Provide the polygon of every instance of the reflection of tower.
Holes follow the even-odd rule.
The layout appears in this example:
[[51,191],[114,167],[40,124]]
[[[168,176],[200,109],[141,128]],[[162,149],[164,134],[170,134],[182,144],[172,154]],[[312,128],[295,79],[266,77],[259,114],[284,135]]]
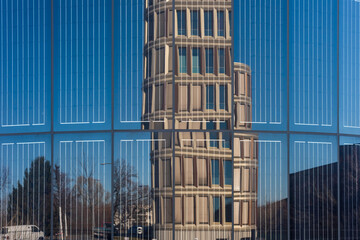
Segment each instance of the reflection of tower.
[[[153,143],[151,156],[152,166],[152,184],[154,199],[155,230],[157,239],[172,239],[173,219],[175,220],[175,235],[177,239],[231,239],[232,218],[234,218],[235,239],[248,237],[255,228],[255,216],[257,188],[257,172],[256,135],[238,133],[234,135],[234,161],[232,161],[231,127],[232,109],[235,113],[234,130],[251,130],[251,75],[249,67],[243,64],[235,63],[234,74],[235,85],[232,87],[231,69],[232,65],[230,24],[232,2],[227,0],[213,1],[175,1],[175,14],[173,14],[173,1],[152,1],[148,0],[146,4],[145,19],[145,31],[143,101],[143,128],[154,130],[173,129],[173,112],[175,117],[174,127],[182,132],[175,133],[175,143],[170,132],[160,132],[152,134]],[[173,102],[173,81],[175,81],[175,89]],[[234,107],[232,108],[232,95],[234,99]],[[186,132],[186,130],[198,130],[195,132]],[[210,130],[222,130],[217,133]]]

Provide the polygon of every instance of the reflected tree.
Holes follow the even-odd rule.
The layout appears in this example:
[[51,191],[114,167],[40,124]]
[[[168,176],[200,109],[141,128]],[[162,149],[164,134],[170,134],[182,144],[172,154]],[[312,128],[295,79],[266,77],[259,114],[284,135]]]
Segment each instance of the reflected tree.
[[18,181],[17,186],[14,186],[8,198],[8,208],[7,212],[8,220],[7,218],[8,225],[37,225],[42,230],[43,230],[46,236],[50,236],[51,218],[51,200],[51,164],[43,157],[37,157],[31,164],[30,168],[26,169],[24,173],[24,177],[22,182]]
[[136,169],[124,160],[119,160],[115,162],[114,169],[114,221],[119,228],[121,232],[124,232],[134,225],[145,225],[149,224],[148,217],[151,212],[151,192],[150,187],[139,184]]

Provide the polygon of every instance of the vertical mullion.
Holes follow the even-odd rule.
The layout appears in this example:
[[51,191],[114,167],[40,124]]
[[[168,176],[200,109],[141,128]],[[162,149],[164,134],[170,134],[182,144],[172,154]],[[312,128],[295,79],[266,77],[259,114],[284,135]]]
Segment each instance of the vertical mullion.
[[[51,172],[53,175],[54,163],[54,20],[53,11],[54,7],[53,6],[53,1],[55,0],[51,0],[51,108],[51,139]],[[54,209],[53,205],[54,201],[54,193],[52,189],[51,191],[51,224],[50,222],[51,226],[50,234],[51,240],[53,239],[53,223],[54,213],[53,215]],[[53,177],[51,177],[51,186],[53,186]],[[44,1],[44,15],[46,11],[45,6],[45,2],[47,1]]]
[[114,10],[114,4],[115,6],[114,0],[112,0],[111,3],[111,86],[112,84],[111,91],[111,223],[112,221],[111,228],[111,239],[114,239],[114,156],[114,144],[115,146],[114,139],[114,87],[114,83],[115,85],[114,78]]
[[340,126],[339,117],[339,84],[340,86],[339,79],[339,24],[340,26],[339,11],[340,4],[339,0],[337,0],[337,34],[336,32],[337,38],[337,56],[337,99],[337,148],[337,152],[338,150],[337,158],[338,156],[337,163],[337,213],[337,221],[338,227],[337,225],[338,233],[338,239],[342,238],[341,237],[340,216],[340,141],[339,124]]
[[287,197],[288,195],[287,202],[287,238],[291,240],[290,227],[290,176],[290,112],[289,114],[290,106],[289,99],[290,81],[290,77],[289,73],[290,63],[289,64],[290,57],[289,53],[290,41],[289,36],[290,38],[290,21],[289,23],[290,17],[290,2],[291,1],[287,0],[287,26],[286,39],[287,37],[286,44],[287,49],[286,52],[286,62],[287,73],[286,71],[287,77],[287,140],[286,138],[287,144]]

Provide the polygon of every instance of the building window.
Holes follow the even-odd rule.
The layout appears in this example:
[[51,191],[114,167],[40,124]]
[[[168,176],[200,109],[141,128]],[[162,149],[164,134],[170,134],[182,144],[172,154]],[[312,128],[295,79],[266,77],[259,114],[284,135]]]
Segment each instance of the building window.
[[148,6],[152,6],[153,4],[153,0],[148,0]]
[[154,16],[155,15],[151,14],[150,13],[148,21],[149,29],[149,41],[153,41],[154,39]]
[[164,85],[157,85],[159,86],[155,86],[155,93],[154,100],[155,104],[154,108],[155,106],[155,111],[162,110],[163,110],[164,102]]
[[171,187],[172,185],[172,180],[171,161],[170,159],[166,159],[164,160],[163,161],[163,170],[162,168],[163,174],[163,187]]
[[217,223],[221,223],[221,215],[222,217],[221,210],[221,198],[219,197],[213,197],[213,221]]
[[200,73],[200,48],[192,48],[192,73]]
[[152,69],[152,52],[151,49],[148,53],[147,62],[147,78],[151,77]]
[[205,32],[205,36],[213,36],[213,11],[204,11],[204,18]]
[[199,223],[202,224],[208,224],[209,222],[209,216],[208,201],[208,197],[199,196],[199,207],[200,205],[199,212]]
[[155,177],[154,182],[155,188],[158,188],[160,184],[159,183],[160,177],[159,164],[159,160],[155,160],[154,165],[155,163],[154,170],[154,179]]
[[200,31],[199,16],[199,12],[200,11],[195,10],[191,11],[191,35],[195,36],[199,36],[200,35]]
[[218,61],[219,73],[221,74],[225,74],[225,49],[223,48],[219,48],[218,51]]
[[219,94],[219,105],[220,109],[227,110],[227,86],[225,85],[220,85],[219,90],[220,91]]
[[[218,144],[219,139],[218,141],[218,133],[216,132],[209,132],[210,138],[210,147],[216,147],[216,149],[219,145]],[[215,124],[213,121],[208,121],[206,125],[207,130],[214,130],[216,129]]]
[[208,170],[207,165],[207,160],[205,159],[199,158],[195,161],[197,161],[197,166],[198,184],[200,186],[208,186],[208,179],[207,175]]
[[184,202],[185,218],[185,224],[195,224],[195,211],[196,213],[195,204],[195,198],[193,197],[186,197],[184,198],[185,204]]
[[[222,147],[225,148],[230,148],[231,140],[230,135],[231,137],[230,132],[222,132]],[[220,122],[220,129],[223,130],[227,130],[228,128],[227,122],[223,121],[225,122]]]
[[214,109],[215,107],[215,90],[214,85],[207,85],[206,88],[206,109]]
[[179,62],[180,66],[179,67],[180,73],[187,73],[187,69],[186,52],[186,47],[179,47]]
[[192,186],[194,185],[194,181],[193,166],[193,158],[186,157],[185,159],[184,157],[184,165],[185,181],[185,185],[188,186]]
[[230,197],[226,197],[225,200],[225,222],[232,222],[232,198]]
[[173,210],[172,212],[173,207],[172,198],[170,197],[165,197],[163,200],[164,204],[163,209],[163,215],[165,219],[164,218],[164,223],[172,223],[173,221]]
[[158,27],[157,36],[159,37],[163,37],[165,36],[166,22],[165,12],[162,12],[158,14],[158,21],[157,23]]
[[230,29],[229,34],[231,37],[231,33],[232,29],[231,31],[232,19],[232,12],[230,11],[228,12],[229,18],[229,31]]
[[[192,100],[193,104],[192,109],[194,111],[200,111],[202,108],[202,87],[197,85],[193,85],[192,90]],[[200,125],[199,127],[196,129],[200,129]]]
[[212,185],[219,185],[220,183],[220,177],[219,164],[219,160],[217,159],[212,159],[211,162],[212,179]]
[[151,112],[152,100],[152,86],[147,87],[149,88],[145,88],[145,113],[149,113]]
[[206,73],[214,73],[214,66],[213,53],[213,49],[211,48],[206,48]]
[[225,26],[224,15],[224,11],[218,11],[217,14],[217,18],[218,36],[224,36],[225,34]]
[[165,48],[161,48],[156,50],[156,74],[164,73],[165,71]]
[[224,179],[225,185],[232,185],[233,171],[232,161],[230,160],[224,160]]
[[184,10],[177,10],[177,14],[178,28],[178,35],[186,35],[186,11]]

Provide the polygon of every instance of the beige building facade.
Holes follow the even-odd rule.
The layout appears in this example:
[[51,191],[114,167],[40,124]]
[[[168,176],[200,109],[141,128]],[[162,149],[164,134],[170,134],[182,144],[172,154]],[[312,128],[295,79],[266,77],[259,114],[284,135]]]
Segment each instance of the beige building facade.
[[153,130],[151,160],[154,224],[156,239],[172,239],[174,230],[176,239],[231,239],[233,226],[235,239],[249,238],[256,230],[257,180],[257,135],[237,133],[232,130],[251,130],[251,70],[246,64],[232,63],[231,54],[232,47],[231,27],[232,1],[223,0],[217,1],[176,1],[147,0],[145,10],[145,32],[143,102],[142,116],[143,128]]

